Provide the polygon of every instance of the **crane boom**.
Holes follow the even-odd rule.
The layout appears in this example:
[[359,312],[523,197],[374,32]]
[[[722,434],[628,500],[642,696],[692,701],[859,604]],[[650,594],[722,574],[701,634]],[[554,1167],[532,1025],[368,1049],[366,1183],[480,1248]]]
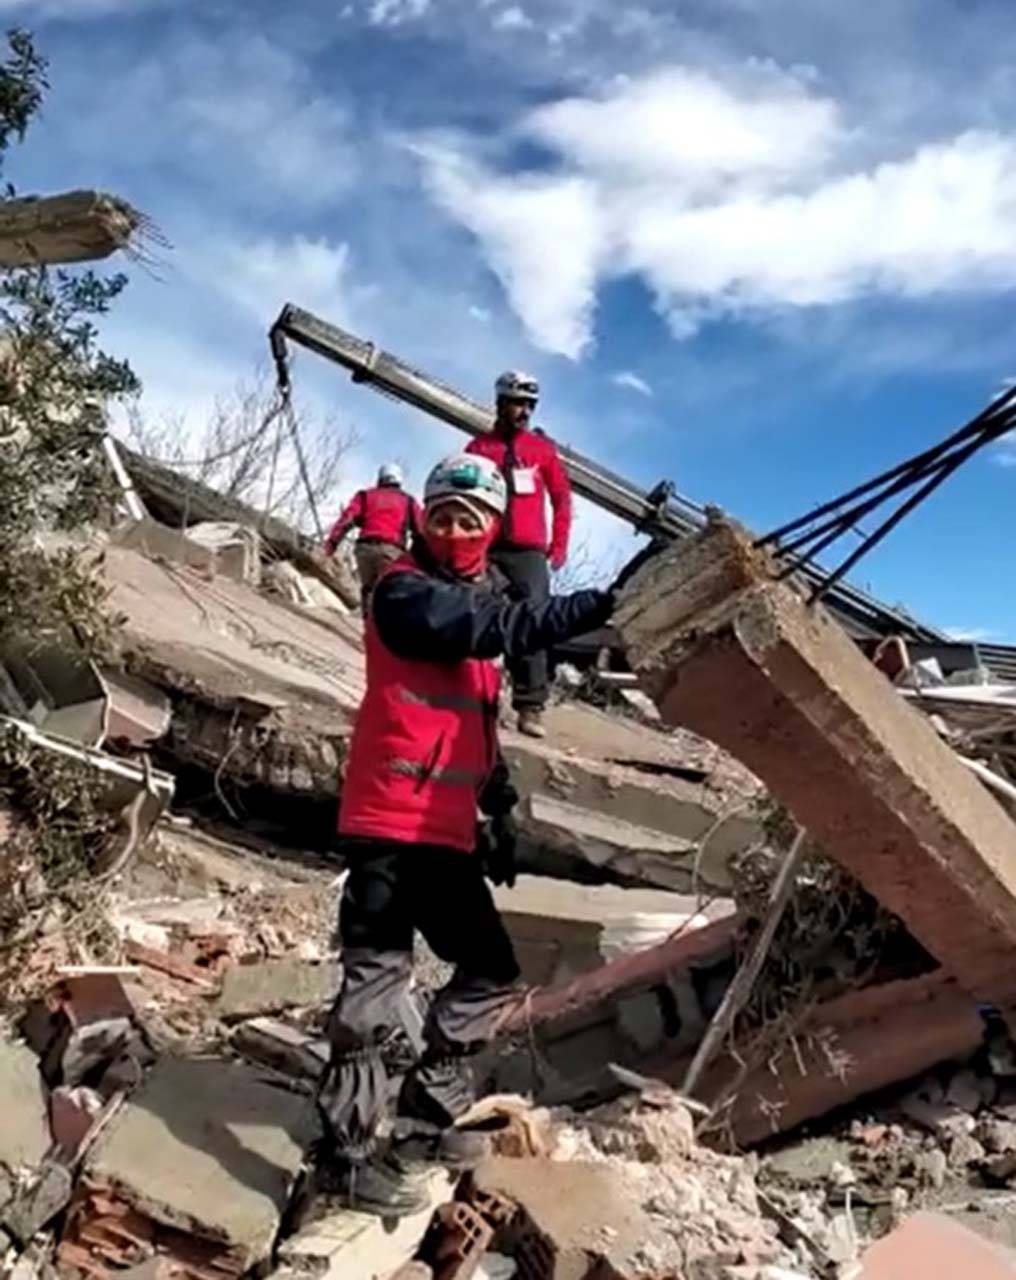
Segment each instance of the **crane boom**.
[[[493,411],[376,346],[292,304],[285,304],[269,335],[281,386],[289,388],[287,339],[349,370],[351,378],[475,437],[490,432],[493,420]],[[704,525],[705,509],[676,492],[673,485],[665,480],[648,492],[573,450],[558,443],[557,447],[575,492],[654,539],[668,541],[689,537]],[[925,643],[946,643],[946,636],[842,581],[832,588],[825,602],[855,636],[868,637],[894,634]],[[825,579],[822,570],[809,565],[802,573],[815,584]]]

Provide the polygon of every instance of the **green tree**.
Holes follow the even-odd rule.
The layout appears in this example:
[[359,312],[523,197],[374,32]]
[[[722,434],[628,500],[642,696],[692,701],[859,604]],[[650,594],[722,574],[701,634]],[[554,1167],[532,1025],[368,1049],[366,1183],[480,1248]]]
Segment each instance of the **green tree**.
[[[90,654],[102,654],[112,639],[113,625],[107,613],[99,557],[60,539],[62,533],[80,530],[102,516],[115,489],[102,446],[108,400],[136,392],[138,385],[128,365],[101,351],[96,323],[126,286],[124,275],[101,277],[88,270],[52,270],[40,264],[0,271],[0,646],[72,633]],[[115,941],[106,922],[103,893],[91,879],[116,821],[96,804],[93,779],[75,764],[34,747],[18,730],[0,727],[0,1006],[14,1002],[32,979],[41,980],[38,963],[40,939],[54,962],[115,954]],[[16,198],[5,169],[12,145],[22,141],[48,89],[47,64],[25,30],[11,30],[0,66],[0,202]]]
[[[110,500],[113,483],[101,448],[105,407],[110,398],[136,393],[137,382],[127,363],[107,355],[98,347],[96,323],[127,284],[124,274],[101,277],[90,271],[51,270],[42,264],[0,271],[0,645],[18,635],[35,637],[69,627],[88,650],[101,650],[111,638],[97,563],[71,549],[44,552],[38,544],[50,533],[75,530],[96,519]],[[4,174],[10,146],[22,140],[48,89],[46,60],[37,52],[30,34],[17,28],[7,34],[8,55],[0,64],[0,173]],[[13,198],[16,190],[8,180],[5,199]]]

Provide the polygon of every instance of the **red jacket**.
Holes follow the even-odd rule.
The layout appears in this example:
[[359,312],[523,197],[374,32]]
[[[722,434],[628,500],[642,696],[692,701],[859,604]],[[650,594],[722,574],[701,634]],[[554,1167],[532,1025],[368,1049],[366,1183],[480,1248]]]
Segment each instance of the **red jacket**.
[[[546,437],[524,429],[507,438],[493,433],[472,439],[466,451],[492,459],[504,473],[508,487],[509,500],[500,538],[500,545],[544,550],[553,563],[562,563],[566,558],[571,520],[571,492],[569,482],[555,445]],[[552,509],[552,529],[549,541],[546,526],[545,495],[549,495]]]
[[[356,719],[342,791],[338,830],[343,835],[438,845],[474,852],[479,795],[498,762],[496,730],[500,672],[495,660],[469,658],[449,663],[398,658],[380,639],[373,617],[368,618],[365,637],[367,689]],[[381,577],[409,572],[425,576],[415,560],[407,555],[394,562]]]
[[419,504],[402,490],[391,486],[381,486],[358,491],[343,510],[329,534],[325,544],[326,553],[331,554],[353,525],[360,527],[359,539],[384,542],[403,547],[407,544],[410,535],[419,531],[422,523],[422,512]]

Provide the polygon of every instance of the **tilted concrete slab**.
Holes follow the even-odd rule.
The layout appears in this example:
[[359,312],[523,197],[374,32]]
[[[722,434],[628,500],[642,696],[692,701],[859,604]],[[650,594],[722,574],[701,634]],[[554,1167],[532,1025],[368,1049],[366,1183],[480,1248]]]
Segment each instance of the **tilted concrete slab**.
[[[365,686],[360,620],[294,606],[232,580],[206,581],[183,566],[165,566],[124,547],[108,547],[105,566],[113,607],[124,614],[130,669],[172,696],[173,718],[166,746],[176,762],[204,769],[235,785],[265,787],[280,797],[332,804],[337,794],[346,745]],[[520,810],[523,861],[545,873],[650,884],[680,891],[691,887],[694,872],[699,885],[723,892],[728,886],[727,861],[759,834],[740,789],[754,795],[759,785],[729,760],[691,770],[686,739],[575,704],[549,708],[547,741],[537,743],[506,728],[501,737],[516,785],[528,802]],[[708,834],[706,852],[697,851]]]
[[111,1186],[119,1198],[158,1223],[185,1231],[228,1248],[243,1271],[269,1254],[306,1148],[317,1132],[313,1108],[305,1097],[264,1083],[249,1066],[225,1061],[163,1058],[100,1139],[87,1161],[85,1175],[90,1185]]
[[1016,1001],[1016,825],[917,712],[904,702],[822,607],[810,607],[792,586],[774,581],[772,560],[753,548],[744,531],[718,520],[694,540],[647,564],[629,585],[616,618],[630,658],[668,723],[685,725],[731,751],[759,777],[835,860],[852,873],[881,903],[901,916],[917,939],[973,993],[1008,1008]]

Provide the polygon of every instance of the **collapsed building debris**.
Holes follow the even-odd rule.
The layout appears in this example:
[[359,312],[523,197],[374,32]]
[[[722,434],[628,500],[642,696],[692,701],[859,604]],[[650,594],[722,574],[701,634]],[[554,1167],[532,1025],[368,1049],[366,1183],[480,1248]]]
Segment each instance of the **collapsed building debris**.
[[[328,841],[346,742],[363,691],[362,644],[357,623],[260,594],[247,584],[221,579],[209,583],[184,568],[163,566],[131,550],[110,547],[105,558],[112,605],[124,615],[124,645],[129,669],[169,697],[174,707],[165,747],[178,769],[188,765],[216,781],[215,790],[254,803],[258,790],[275,798],[320,806],[321,840]],[[686,750],[666,735],[574,703],[550,709],[553,739],[537,744],[510,731],[504,733],[504,751],[526,800],[520,816],[523,866],[547,873],[688,891],[694,885],[720,897],[729,891],[728,860],[760,833],[750,805],[759,788],[747,772],[726,764],[685,775]]]
[[225,497],[206,485],[121,445],[120,450],[126,469],[151,518],[140,530],[124,532],[125,538],[158,541],[168,559],[185,559],[179,539],[165,536],[167,530],[182,529],[186,531],[205,522],[228,524],[256,532],[270,560],[290,561],[296,569],[319,581],[338,596],[347,607],[355,609],[359,604],[359,589],[340,559],[325,557],[314,540],[296,530],[277,517],[257,511],[239,500]]
[[[158,824],[155,841],[117,875],[113,926],[124,965],[66,973],[49,995],[49,1035],[41,1039],[43,1145],[23,1186],[1,1184],[0,1221],[20,1252],[47,1222],[61,1274],[97,1278],[164,1257],[176,1274],[204,1280],[277,1265],[284,1277],[402,1274],[411,1262],[433,1276],[463,1280],[496,1252],[528,1280],[560,1275],[715,1280],[802,1280],[858,1261],[861,1240],[893,1226],[906,1206],[897,1195],[890,1219],[856,1226],[837,1198],[866,1165],[856,1150],[888,1152],[895,1120],[866,1123],[822,1184],[781,1190],[754,1158],[719,1153],[718,1147],[756,1145],[939,1064],[981,1053],[986,1027],[970,992],[1006,995],[986,976],[997,947],[974,965],[953,964],[972,927],[974,889],[1006,881],[1001,867],[955,869],[939,849],[928,903],[914,888],[945,808],[919,826],[872,804],[862,813],[899,838],[897,875],[861,867],[861,838],[838,809],[823,827],[805,805],[807,828],[926,944],[890,939],[877,904],[854,904],[820,950],[789,950],[778,930],[763,991],[811,963],[820,978],[746,1047],[742,1035],[783,1005],[751,1005],[698,1083],[689,1109],[676,1093],[764,912],[744,851],[774,851],[757,775],[782,796],[790,751],[770,713],[747,769],[691,733],[571,699],[551,710],[549,744],[505,734],[506,752],[525,798],[521,819],[525,866],[603,885],[582,891],[527,877],[497,896],[530,985],[484,1065],[488,1084],[574,1108],[490,1128],[498,1155],[456,1187],[440,1172],[430,1181],[431,1208],[388,1234],[375,1221],[340,1210],[301,1222],[301,1178],[316,1131],[310,1099],[327,1053],[322,1020],[340,976],[330,929],[339,869],[328,861],[345,744],[363,688],[359,623],[300,596],[265,595],[254,539],[238,538],[235,567],[177,556],[147,535],[107,549],[105,573],[125,622],[123,656],[130,675],[101,684],[119,714],[102,714],[103,741],[129,753],[144,742],[176,777],[180,814]],[[931,1097],[910,1102],[903,1118],[940,1142],[913,1176],[913,1203],[939,1180],[941,1160],[998,1187],[1015,1174],[1004,1114],[974,1112],[968,1129],[959,1102]],[[669,669],[647,683],[664,712],[737,753],[737,738],[696,717],[705,694],[673,692]],[[811,753],[822,785],[868,796],[873,771],[836,739],[838,755]],[[723,614],[705,609],[706,634],[687,645],[736,653],[765,602],[739,614],[719,641],[708,630]],[[966,896],[964,933],[940,947],[934,910],[957,885]],[[701,666],[738,724],[756,706],[702,658]],[[645,629],[632,645],[643,674],[657,669]],[[977,810],[979,785],[959,767],[968,786],[958,824]],[[835,739],[834,711],[814,700],[818,730]],[[789,930],[825,929],[790,912]],[[675,599],[653,587],[655,617]],[[919,739],[918,766],[935,760]],[[785,624],[798,647],[806,628]]]

